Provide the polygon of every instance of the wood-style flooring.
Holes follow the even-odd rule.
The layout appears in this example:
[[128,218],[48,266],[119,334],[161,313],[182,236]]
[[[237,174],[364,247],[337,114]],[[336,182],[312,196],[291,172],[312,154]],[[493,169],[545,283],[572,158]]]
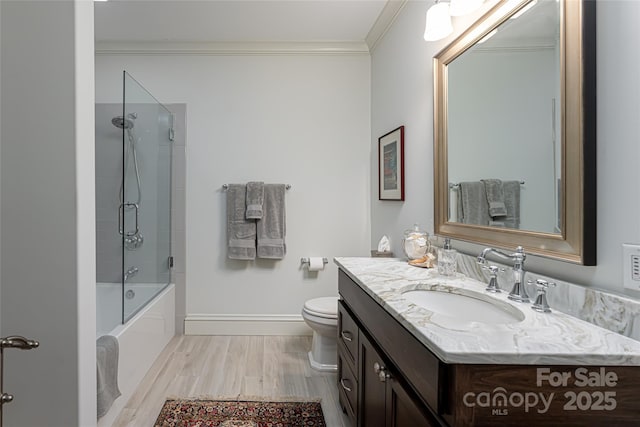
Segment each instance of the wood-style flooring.
[[351,427],[339,404],[336,374],[317,372],[310,367],[307,354],[311,346],[311,337],[305,336],[176,336],[165,348],[145,377],[114,423],[113,427],[152,427],[166,398],[171,397],[189,398],[194,397],[237,396],[286,397],[320,398],[327,427]]

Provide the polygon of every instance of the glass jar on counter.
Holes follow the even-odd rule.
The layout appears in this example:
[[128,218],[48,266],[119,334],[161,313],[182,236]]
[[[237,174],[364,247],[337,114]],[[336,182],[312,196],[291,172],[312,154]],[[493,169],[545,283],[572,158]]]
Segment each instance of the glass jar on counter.
[[414,224],[414,227],[405,231],[402,243],[403,250],[406,256],[410,260],[414,260],[424,258],[430,250],[430,242],[428,233],[420,229],[419,224]]

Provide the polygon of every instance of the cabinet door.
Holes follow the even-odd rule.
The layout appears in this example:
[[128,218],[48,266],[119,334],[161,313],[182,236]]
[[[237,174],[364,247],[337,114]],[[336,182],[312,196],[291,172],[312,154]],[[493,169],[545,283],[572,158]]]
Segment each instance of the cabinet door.
[[441,425],[430,415],[426,413],[426,408],[421,404],[416,402],[415,398],[404,387],[402,383],[390,376],[387,380],[386,427],[428,427]]
[[359,343],[358,384],[359,388],[358,423],[358,427],[384,427],[386,422],[385,412],[386,396],[386,383],[380,375],[380,369],[384,371],[385,365],[383,360],[375,348],[363,333],[359,331]]

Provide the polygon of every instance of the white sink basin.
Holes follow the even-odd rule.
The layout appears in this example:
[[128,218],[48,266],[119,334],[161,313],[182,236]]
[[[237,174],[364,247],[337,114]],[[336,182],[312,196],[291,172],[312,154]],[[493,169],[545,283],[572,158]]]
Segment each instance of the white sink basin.
[[407,301],[432,312],[455,319],[462,322],[477,322],[489,324],[502,324],[517,323],[524,320],[524,315],[521,311],[507,303],[497,300],[493,300],[482,294],[470,291],[456,290],[456,293],[440,290],[417,289],[404,292],[401,294]]

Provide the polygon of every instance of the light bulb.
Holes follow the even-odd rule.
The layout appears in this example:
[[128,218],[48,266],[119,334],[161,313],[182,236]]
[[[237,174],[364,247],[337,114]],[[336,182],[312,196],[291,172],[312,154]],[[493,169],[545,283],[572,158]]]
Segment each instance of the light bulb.
[[426,21],[424,37],[425,41],[434,41],[442,39],[453,33],[453,29],[449,12],[449,4],[445,2],[435,4],[428,9],[426,16]]

